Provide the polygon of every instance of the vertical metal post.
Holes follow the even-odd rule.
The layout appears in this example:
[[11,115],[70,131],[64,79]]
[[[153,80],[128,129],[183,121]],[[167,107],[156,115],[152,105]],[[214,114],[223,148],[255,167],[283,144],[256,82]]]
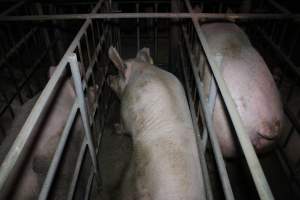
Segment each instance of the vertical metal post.
[[187,92],[187,98],[189,103],[191,115],[195,132],[196,142],[197,140],[198,151],[200,162],[202,166],[202,171],[204,178],[205,185],[206,191],[205,190],[206,194],[208,200],[212,200],[213,198],[212,190],[210,181],[209,176],[207,165],[205,158],[205,148],[202,144],[200,135],[200,131],[198,126],[197,119],[193,102],[191,94],[192,94],[191,87],[189,83],[187,70],[185,66],[183,52],[182,45],[180,45],[180,52],[181,68],[183,73],[185,84],[185,85]]
[[[216,134],[214,128],[211,118],[211,114],[209,110],[208,111],[207,103],[206,99],[204,95],[204,91],[203,84],[200,79],[199,74],[200,73],[197,73],[196,65],[192,56],[191,48],[188,42],[188,38],[186,32],[182,29],[184,34],[184,38],[185,44],[191,65],[192,71],[193,74],[195,79],[196,89],[198,90],[199,98],[201,104],[203,109],[204,120],[206,124],[207,130],[209,134],[211,141],[212,147],[217,165],[222,185],[224,191],[225,199],[229,200],[233,200],[234,198],[233,192],[231,186],[226,168],[225,162],[223,158],[220,146],[218,142],[218,139]],[[218,68],[217,64],[213,66]]]
[[[45,44],[46,42],[47,47],[50,47],[49,56],[52,66],[53,65],[57,64],[55,62],[55,58],[54,53],[51,47],[50,46],[51,44],[49,35],[46,29],[44,27],[43,29],[43,33],[45,40]],[[40,3],[36,3],[36,5],[37,11],[39,15],[43,15],[43,12],[42,7]]]
[[[62,56],[64,54],[64,50],[63,46],[64,46],[62,41],[63,41],[62,35],[60,30],[57,28],[55,28],[54,32],[55,36],[58,40],[57,41],[57,45],[59,56]],[[51,5],[50,6],[49,4],[51,13],[56,14],[57,14],[57,10],[55,6]],[[58,24],[58,21],[57,20],[53,20],[53,24],[56,25]]]
[[101,186],[102,182],[100,175],[98,164],[96,157],[96,153],[91,133],[91,131],[88,114],[87,111],[87,106],[85,102],[84,95],[82,88],[81,76],[80,74],[79,67],[76,54],[72,53],[69,57],[70,66],[74,82],[75,88],[76,93],[82,120],[84,126],[87,142],[92,160],[93,165],[95,170],[96,176],[99,186]]
[[[140,20],[141,19],[137,18],[137,51],[141,50],[140,49]],[[136,11],[138,14],[139,10],[139,5],[137,2],[136,7]]]
[[[154,22],[155,23],[155,27],[154,38],[154,52],[155,50],[154,55],[154,59],[157,63],[158,49],[158,21],[156,18]],[[159,12],[158,11],[158,5],[159,4],[155,3],[154,8],[155,13]]]
[[[170,41],[169,39],[170,43],[169,60],[169,66],[171,67],[170,70],[171,72],[175,72],[176,62],[177,64],[176,59],[177,55],[179,55],[178,51],[177,50],[178,43],[179,39],[178,34],[179,32],[176,23],[179,21],[176,19],[173,20],[172,21],[171,19]],[[172,0],[171,3],[171,11],[175,13],[179,12],[178,0]]]

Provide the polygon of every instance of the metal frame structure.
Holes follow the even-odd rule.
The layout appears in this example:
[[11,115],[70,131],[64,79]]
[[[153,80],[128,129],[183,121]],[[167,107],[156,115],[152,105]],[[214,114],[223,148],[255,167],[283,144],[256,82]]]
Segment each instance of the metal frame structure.
[[[276,9],[281,13],[258,14],[194,13],[190,1],[185,0],[183,4],[178,5],[189,12],[175,13],[139,13],[139,6],[135,6],[137,13],[98,13],[102,6],[106,3],[106,11],[110,11],[110,4],[103,0],[98,1],[90,14],[77,14],[43,15],[8,16],[13,10],[23,6],[25,2],[20,2],[0,15],[0,21],[9,23],[13,21],[71,20],[78,19],[85,19],[84,23],[58,65],[56,70],[43,91],[0,168],[0,191],[5,185],[14,167],[20,158],[22,151],[26,149],[30,143],[29,138],[45,113],[66,71],[67,67],[71,67],[77,97],[73,105],[43,186],[40,194],[39,199],[47,199],[53,181],[73,122],[79,109],[84,124],[85,136],[78,158],[73,179],[70,188],[67,199],[72,199],[75,191],[84,156],[87,149],[91,156],[94,169],[89,176],[85,198],[88,200],[94,178],[101,187],[101,180],[97,158],[101,137],[100,133],[95,143],[91,136],[91,128],[95,114],[101,107],[95,105],[95,110],[88,112],[84,98],[84,92],[90,79],[96,84],[93,75],[94,66],[99,61],[99,54],[103,49],[104,42],[109,45],[113,42],[120,46],[117,41],[118,37],[105,41],[111,31],[106,25],[101,34],[97,20],[135,18],[138,24],[141,18],[153,18],[158,19],[162,18],[184,20],[188,20],[188,25],[181,25],[182,40],[177,44],[179,48],[179,58],[190,107],[199,150],[200,161],[203,168],[204,179],[207,199],[213,199],[212,192],[205,154],[209,142],[211,143],[224,194],[226,199],[235,199],[232,190],[225,165],[212,123],[212,109],[218,90],[223,99],[232,122],[236,131],[237,137],[246,160],[260,199],[274,199],[253,147],[244,127],[225,82],[218,69],[222,64],[222,55],[212,55],[199,23],[200,19],[214,20],[219,19],[232,21],[267,20],[291,20],[298,23],[300,14],[292,14],[273,1],[269,0],[268,4]],[[213,76],[208,101],[204,98],[203,83],[197,70],[203,66],[209,66]],[[257,30],[289,64],[289,67],[299,74],[299,71],[285,54],[272,42],[272,35],[268,36],[261,28]],[[88,67],[85,77],[81,81],[77,56],[82,63],[85,59],[81,45],[82,40],[86,45],[88,62],[83,64]],[[107,62],[102,75],[102,80],[96,102],[103,100],[103,89],[108,68]],[[140,47],[140,32],[137,28],[137,47]],[[195,45],[199,46],[203,54],[194,51]],[[92,38],[88,38],[88,28],[93,30]],[[96,33],[102,36],[99,41],[95,42]],[[90,40],[95,46],[94,51],[90,50]],[[199,123],[203,124],[203,129],[199,128]],[[18,49],[18,44],[11,50]],[[295,125],[292,129],[299,127]],[[188,69],[182,66],[189,66]]]

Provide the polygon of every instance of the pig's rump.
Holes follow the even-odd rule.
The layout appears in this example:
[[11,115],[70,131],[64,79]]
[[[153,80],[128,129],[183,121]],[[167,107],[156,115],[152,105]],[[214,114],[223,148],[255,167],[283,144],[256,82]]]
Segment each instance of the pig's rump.
[[[258,152],[262,152],[268,149],[273,144],[279,133],[282,125],[282,107],[279,94],[271,74],[266,64],[263,59],[259,54],[252,46],[249,40],[243,31],[237,25],[230,23],[214,23],[201,25],[213,56],[220,53],[223,57],[221,69],[223,77],[251,140],[254,146]],[[234,140],[232,135],[231,125],[228,121],[225,113],[225,109],[219,95],[217,95],[213,117],[213,121],[222,150],[225,156],[232,157],[235,153]],[[206,85],[206,95],[208,95],[209,87],[210,86]]]

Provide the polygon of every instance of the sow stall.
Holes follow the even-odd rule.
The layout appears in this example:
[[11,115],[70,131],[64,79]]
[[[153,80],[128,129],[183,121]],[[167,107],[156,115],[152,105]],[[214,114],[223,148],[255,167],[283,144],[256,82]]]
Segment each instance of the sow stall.
[[[35,130],[43,120],[47,120],[47,113],[56,94],[63,82],[63,77],[68,76],[73,80],[77,97],[73,103],[69,115],[39,194],[39,199],[50,199],[55,197],[52,193],[60,177],[59,171],[66,147],[71,146],[72,126],[77,116],[82,119],[85,132],[77,158],[77,162],[73,170],[73,176],[66,193],[66,199],[102,199],[110,175],[115,173],[114,163],[102,163],[116,161],[126,166],[130,156],[119,153],[120,157],[112,159],[113,154],[103,147],[110,146],[109,141],[116,138],[125,143],[124,150],[127,155],[131,153],[130,138],[126,136],[110,136],[113,131],[113,125],[118,119],[118,100],[109,87],[107,77],[115,72],[107,56],[108,48],[112,45],[116,47],[124,58],[134,57],[137,50],[145,46],[150,48],[152,56],[156,65],[175,74],[184,84],[192,116],[205,183],[206,199],[272,199],[299,198],[299,156],[296,151],[291,157],[299,136],[299,108],[291,102],[299,96],[299,58],[296,53],[299,48],[299,14],[294,14],[274,1],[229,1],[223,2],[215,1],[111,1],[100,0],[99,2],[79,1],[50,1],[42,2],[24,1],[1,4],[0,24],[1,38],[0,66],[1,74],[1,142],[6,138],[13,120],[18,114],[18,109],[27,101],[38,94],[39,98],[1,165],[0,172],[0,188],[2,195],[11,192],[12,182],[16,178],[15,169],[19,167],[34,141]],[[208,21],[233,21],[245,30],[254,46],[257,48],[268,64],[281,93],[287,118],[287,132],[272,153],[264,156],[257,157],[248,137],[227,87],[218,69],[222,64],[222,55],[211,55],[200,24]],[[228,113],[228,118],[233,124],[242,156],[236,161],[228,161],[223,158],[212,122],[212,109],[217,92],[221,94]],[[201,66],[209,67],[213,76],[210,95],[207,100],[203,94],[203,83],[198,72]],[[97,88],[96,101],[91,110],[87,108],[87,89],[92,86]],[[48,81],[49,66],[56,66],[56,70]],[[84,67],[84,74],[80,75],[80,66]]]

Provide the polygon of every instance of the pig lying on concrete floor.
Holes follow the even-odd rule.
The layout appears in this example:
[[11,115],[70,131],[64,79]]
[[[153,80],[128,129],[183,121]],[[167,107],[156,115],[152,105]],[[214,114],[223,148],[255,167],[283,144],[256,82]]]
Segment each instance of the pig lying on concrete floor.
[[144,199],[167,200],[183,199],[188,200],[205,199],[205,193],[202,174],[194,131],[189,109],[183,88],[181,84],[175,76],[151,64],[152,60],[149,54],[149,49],[144,48],[138,52],[136,58],[123,61],[116,50],[112,46],[109,50],[109,56],[119,71],[119,76],[110,76],[111,87],[121,99],[121,117],[125,130],[131,134],[133,142],[133,154],[131,160],[130,166],[123,181],[119,199]]
[[[46,116],[38,130],[30,151],[22,163],[16,179],[10,192],[3,198],[10,199],[17,199],[28,200],[37,199],[40,190],[54,154],[68,116],[76,96],[73,84],[73,80],[65,78],[62,86],[57,93]],[[66,163],[60,173],[63,174],[63,183],[59,188],[56,198],[61,199],[66,198],[68,184],[71,180],[72,176],[72,170],[74,167],[83,137],[83,128],[81,119],[78,115],[74,122],[71,135],[73,135],[70,147],[65,150],[65,155],[62,163]],[[3,142],[0,148],[0,157],[1,163],[17,135],[21,129],[26,119],[39,96],[39,94],[24,104],[19,112],[13,123],[8,136]],[[92,87],[88,89],[89,99],[90,100],[89,104],[94,104],[96,89]],[[51,67],[49,72],[50,76],[54,73],[55,68]]]
[[[279,93],[275,83],[269,70],[263,59],[253,47],[245,33],[236,25],[232,23],[206,23],[201,26],[205,35],[212,54],[215,55],[219,53],[223,56],[221,68],[222,74],[226,84],[235,103],[244,125],[255,148],[256,152],[260,153],[269,150],[279,137],[282,131],[283,121],[283,110]],[[217,95],[213,113],[213,122],[220,144],[224,157],[233,157],[237,155],[231,125],[226,116],[226,111],[219,95]],[[209,83],[212,75],[207,70],[200,69],[204,77],[205,95],[209,96]]]

